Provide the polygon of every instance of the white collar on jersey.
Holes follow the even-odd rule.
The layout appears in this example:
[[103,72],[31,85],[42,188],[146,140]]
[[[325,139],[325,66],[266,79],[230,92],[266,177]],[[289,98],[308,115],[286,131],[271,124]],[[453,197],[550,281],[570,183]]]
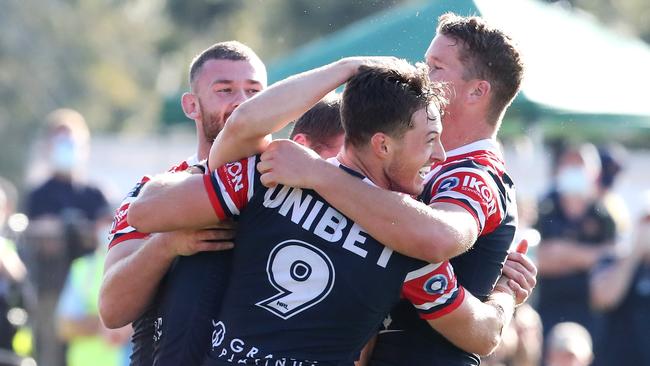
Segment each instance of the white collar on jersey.
[[500,148],[496,140],[492,139],[483,139],[465,145],[452,150],[446,152],[447,158],[451,157],[466,154],[475,151],[483,150],[490,151],[494,153],[502,159],[502,153]]
[[325,160],[327,161],[327,162],[338,167],[343,167],[345,171],[346,170],[350,172],[353,172],[358,176],[365,182],[371,185],[376,187],[377,185],[368,178],[362,173],[341,163],[336,156]]

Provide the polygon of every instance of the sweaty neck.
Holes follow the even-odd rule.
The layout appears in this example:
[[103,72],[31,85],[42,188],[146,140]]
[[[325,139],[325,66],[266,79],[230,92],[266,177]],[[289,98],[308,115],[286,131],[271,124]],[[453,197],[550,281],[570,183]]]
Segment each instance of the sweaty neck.
[[388,189],[390,184],[382,168],[381,162],[373,156],[371,152],[366,149],[360,149],[349,146],[345,146],[336,158],[341,164],[362,174],[379,187],[382,188]]
[[487,122],[484,116],[483,117],[474,115],[453,116],[449,115],[443,119],[443,131],[441,138],[445,150],[449,151],[476,141],[487,139],[495,139],[500,122],[494,125]]

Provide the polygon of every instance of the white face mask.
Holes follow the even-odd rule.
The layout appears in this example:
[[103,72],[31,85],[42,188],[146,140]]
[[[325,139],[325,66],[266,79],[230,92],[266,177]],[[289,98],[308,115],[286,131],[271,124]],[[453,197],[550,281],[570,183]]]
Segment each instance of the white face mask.
[[69,173],[75,168],[80,160],[79,147],[69,136],[59,136],[54,139],[51,158],[51,162],[55,171]]
[[586,196],[590,194],[593,188],[593,182],[587,171],[584,167],[574,165],[563,168],[560,170],[556,178],[556,188],[559,193]]

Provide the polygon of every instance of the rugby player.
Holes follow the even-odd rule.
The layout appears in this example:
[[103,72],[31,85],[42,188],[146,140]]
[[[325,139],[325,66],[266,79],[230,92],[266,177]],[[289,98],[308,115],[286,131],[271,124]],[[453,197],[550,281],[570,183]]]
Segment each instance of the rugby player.
[[[314,189],[327,200],[381,241],[420,248],[420,252],[412,255],[434,261],[459,255],[451,260],[461,284],[481,300],[487,299],[499,277],[516,229],[516,208],[513,182],[506,172],[503,157],[496,141],[496,135],[506,109],[518,92],[523,74],[523,64],[518,50],[509,37],[500,30],[489,26],[482,18],[446,14],[440,17],[437,34],[425,54],[431,80],[446,82],[451,92],[442,123],[445,129],[441,139],[447,151],[447,160],[433,165],[421,198],[428,207],[403,196],[362,184],[324,163],[311,160],[297,161],[302,155],[290,149],[275,154],[272,161],[262,163],[269,172],[266,177],[271,184],[295,185]],[[371,365],[479,365],[479,356],[458,348],[418,318],[410,303],[402,302],[392,312],[379,333]],[[530,261],[519,253],[512,253],[503,271],[514,278],[517,266],[523,265],[535,274],[536,270]],[[459,228],[459,236],[450,236],[439,228],[452,224]],[[525,294],[535,286],[534,276],[522,282]]]
[[289,137],[292,140],[315,151],[321,158],[326,159],[336,156],[340,151],[344,141],[344,132],[341,124],[340,107],[341,100],[339,94],[332,93],[326,96],[298,119],[294,124]]
[[[132,365],[166,365],[191,364],[207,350],[210,341],[199,342],[210,335],[210,327],[201,327],[213,314],[206,311],[205,303],[216,306],[227,279],[230,252],[213,252],[231,248],[233,243],[226,241],[234,235],[228,224],[219,229],[201,229],[154,234],[139,231],[128,225],[126,218],[130,204],[150,178],[145,176],[126,197],[116,212],[110,237],[109,249],[105,262],[105,272],[99,299],[99,309],[103,322],[111,329],[133,322],[134,327]],[[265,65],[249,47],[235,41],[216,43],[203,51],[192,61],[189,72],[190,92],[183,94],[181,102],[185,115],[195,122],[197,139],[197,154],[172,167],[169,171],[183,171],[207,158],[210,146],[223,127],[226,120],[239,104],[266,87],[267,81]],[[183,282],[187,276],[194,277],[194,284],[210,283],[196,301],[176,302],[175,298],[186,298],[195,294]],[[187,327],[187,323],[196,323],[195,327]],[[166,274],[166,281],[161,286],[161,281]]]
[[[264,188],[254,168],[260,157],[252,156],[222,166],[203,177],[180,174],[160,177],[151,181],[130,208],[128,222],[142,231],[154,232],[206,226],[234,215],[240,220],[230,282],[219,317],[213,320],[212,350],[208,364],[248,363],[253,364],[351,364],[384,315],[403,294],[433,326],[461,328],[452,341],[476,352],[486,353],[498,344],[501,329],[511,316],[514,300],[509,286],[500,286],[485,305],[457,285],[448,262],[430,264],[396,254],[365,233],[359,225],[344,216],[313,191],[285,186]],[[431,87],[423,69],[413,67],[402,61],[382,61],[389,65],[361,66],[369,60],[351,58],[291,78],[275,85],[239,107],[230,117],[223,134],[217,137],[210,158],[210,166],[218,166],[233,156],[254,153],[267,147],[266,135],[280,128],[351,77],[343,96],[342,117],[346,133],[345,150],[331,163],[357,180],[410,194],[420,194],[423,181],[418,172],[421,167],[444,159],[440,136],[441,128],[438,110],[442,105],[441,91]],[[265,154],[270,154],[286,140],[271,145]],[[448,234],[457,235],[455,227],[448,226]],[[405,246],[398,249],[407,252],[411,249]]]
[[[138,337],[137,345],[153,341],[153,365],[200,365],[210,348],[210,337],[212,330],[211,319],[218,315],[227,279],[230,272],[231,257],[229,253],[204,252],[187,257],[179,257],[169,271],[152,306],[155,310],[154,323],[154,332],[149,339]],[[325,97],[299,118],[295,122],[290,136],[294,141],[315,151],[324,159],[336,155],[343,143],[343,132],[340,119],[340,98],[333,95]]]

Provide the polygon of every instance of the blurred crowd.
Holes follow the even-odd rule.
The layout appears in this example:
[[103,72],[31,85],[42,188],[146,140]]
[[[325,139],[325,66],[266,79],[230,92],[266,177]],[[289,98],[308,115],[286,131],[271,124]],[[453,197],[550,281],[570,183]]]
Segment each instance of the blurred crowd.
[[[97,307],[98,295],[102,277],[107,234],[112,220],[112,209],[100,189],[84,181],[81,172],[88,159],[90,134],[83,116],[72,109],[59,109],[49,114],[46,119],[39,158],[48,161],[48,175],[42,183],[25,191],[23,202],[17,202],[16,190],[7,183],[0,187],[0,226],[2,234],[0,241],[0,345],[0,365],[67,365],[71,366],[94,365],[128,365],[130,327],[116,330],[108,330],[99,319]],[[18,206],[25,214],[14,214]]]
[[519,218],[518,236],[529,239],[533,249],[529,253],[536,261],[539,271],[537,288],[529,304],[519,307],[498,351],[483,362],[488,365],[572,365],[650,365],[650,338],[645,330],[650,326],[650,218],[650,192],[635,192],[641,203],[642,210],[633,216],[629,213],[624,200],[612,190],[618,175],[625,167],[626,153],[623,147],[616,145],[598,147],[590,143],[572,144],[561,142],[553,145],[553,167],[549,190],[538,202],[522,199],[518,202]]
[[[638,214],[630,215],[623,200],[612,189],[620,172],[625,169],[626,153],[621,146],[597,147],[590,143],[574,144],[554,144],[553,170],[548,191],[540,200],[521,198],[518,203],[520,220],[517,236],[528,240],[532,256],[539,266],[539,286],[530,302],[519,307],[499,349],[484,361],[485,365],[531,366],[536,365],[650,365],[650,336],[646,330],[650,325],[650,193],[637,193],[644,209]],[[113,210],[100,189],[86,182],[79,173],[87,163],[90,135],[83,117],[75,110],[61,109],[51,113],[45,120],[41,158],[48,161],[49,175],[41,184],[25,190],[24,199],[20,200],[16,189],[5,178],[0,180],[0,365],[80,366],[85,365],[128,365],[130,326],[112,331],[104,327],[98,316],[97,299],[102,277],[107,235]]]

